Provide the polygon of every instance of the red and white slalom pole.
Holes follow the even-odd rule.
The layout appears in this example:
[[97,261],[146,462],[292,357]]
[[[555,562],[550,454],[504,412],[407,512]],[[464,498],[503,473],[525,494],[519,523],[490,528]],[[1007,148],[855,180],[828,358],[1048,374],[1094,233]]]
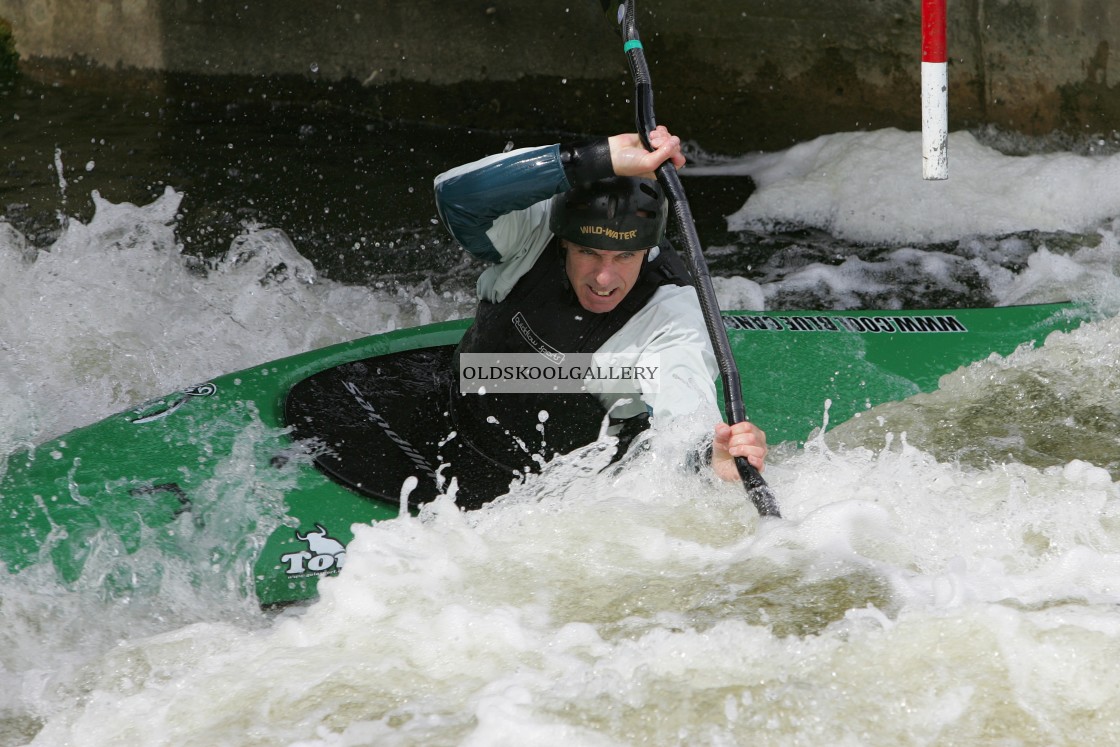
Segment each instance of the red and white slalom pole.
[[922,0],[922,59],[921,68],[922,90],[923,178],[927,180],[943,180],[948,178],[948,91],[946,25],[946,0]]

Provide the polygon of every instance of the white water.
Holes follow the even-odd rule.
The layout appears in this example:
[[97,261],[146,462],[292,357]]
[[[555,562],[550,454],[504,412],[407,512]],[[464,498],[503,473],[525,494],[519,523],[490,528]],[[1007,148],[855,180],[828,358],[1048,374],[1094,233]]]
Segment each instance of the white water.
[[975,235],[992,236],[1028,230],[1078,232],[1095,229],[1102,220],[1116,217],[1120,199],[1113,189],[1120,178],[1120,156],[1088,157],[1064,152],[1010,158],[964,131],[951,134],[949,144],[952,160],[950,180],[922,181],[921,160],[912,158],[913,133],[889,129],[868,133],[845,133],[823,136],[781,152],[749,156],[737,164],[706,169],[710,172],[750,174],[759,188],[742,210],[729,218],[732,227],[771,226],[791,223],[825,228],[836,237],[866,242],[942,242]]
[[[765,226],[795,222],[899,246],[877,266],[852,258],[840,265],[801,267],[779,283],[826,282],[842,295],[884,280],[883,268],[920,266],[937,283],[952,284],[959,261],[971,263],[1002,304],[1076,297],[1096,306],[1101,321],[1028,350],[947,376],[939,392],[872,412],[801,449],[776,448],[766,473],[783,509],[784,519],[760,523],[738,487],[681,474],[667,437],[623,471],[589,477],[574,458],[537,478],[506,499],[468,515],[441,501],[419,516],[360,529],[345,568],[310,607],[267,616],[248,602],[193,594],[189,586],[109,606],[94,589],[63,590],[35,570],[0,580],[0,743],[54,745],[667,745],[1106,744],[1120,727],[1120,490],[1105,466],[1118,450],[1120,326],[1113,316],[1120,300],[1120,157],[1052,154],[1010,158],[953,134],[948,183],[920,181],[920,135],[888,132],[834,135],[789,150],[710,168],[753,175],[760,188],[732,221]],[[171,192],[147,207],[100,203],[89,226],[73,221],[50,251],[37,253],[0,222],[0,447],[33,442],[209,376],[349,337],[469,314],[470,294],[418,288],[357,288],[321,280],[279,229],[249,229],[214,268],[197,268],[181,254],[173,231],[179,195]],[[977,412],[986,403],[1025,434],[1043,416],[1065,426],[1062,443],[1044,460],[1035,448],[981,446]],[[761,306],[776,288],[737,278],[716,280],[723,306]],[[1010,230],[1064,231],[1055,245],[1031,246],[1020,273],[1001,268],[1000,255],[1025,251],[1023,239],[997,237]],[[964,248],[952,256],[923,246],[931,238]]]

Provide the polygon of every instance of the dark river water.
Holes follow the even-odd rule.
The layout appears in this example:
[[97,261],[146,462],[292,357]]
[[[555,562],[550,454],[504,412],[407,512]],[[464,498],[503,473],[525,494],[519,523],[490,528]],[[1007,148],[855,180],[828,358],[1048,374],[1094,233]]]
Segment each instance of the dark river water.
[[23,82],[0,98],[0,199],[5,217],[37,246],[47,246],[59,234],[59,212],[87,220],[92,213],[91,190],[111,201],[147,204],[170,185],[184,194],[178,227],[185,252],[209,258],[223,252],[246,223],[281,226],[323,274],[338,280],[359,281],[375,275],[428,271],[438,275],[460,262],[454,251],[425,252],[420,248],[436,231],[430,185],[434,175],[453,165],[503,148],[510,139],[526,145],[550,142],[550,137],[535,133],[500,133],[381,121],[326,90],[322,99],[294,101],[292,94],[269,82],[241,83],[227,92],[211,81],[173,79],[161,82],[157,91],[92,92]]
[[[23,81],[0,94],[0,206],[3,216],[37,248],[48,247],[60,234],[63,215],[86,220],[93,214],[92,190],[113,203],[147,204],[170,186],[184,195],[176,228],[185,254],[209,259],[225,253],[233,239],[251,225],[280,227],[323,276],[345,283],[412,282],[427,278],[437,287],[470,288],[479,268],[451,243],[438,223],[431,194],[432,177],[448,168],[511,147],[535,146],[589,134],[547,131],[499,131],[382,120],[355,95],[326,86],[294,92],[275,80],[222,82],[175,77],[107,92],[103,84],[89,90]],[[725,217],[740,209],[754,188],[749,175],[720,174],[689,178],[686,168],[684,182],[713,276],[749,276],[770,284],[813,262],[835,266],[852,254],[874,263],[898,246],[848,242],[811,227],[788,226],[768,231],[728,231]],[[888,292],[867,291],[860,297],[867,305],[886,307],[988,306],[993,301],[981,278],[965,264],[952,287],[888,262],[894,285]],[[838,304],[827,288],[776,289],[769,304],[778,309]],[[722,161],[685,137],[691,161],[703,165]],[[1000,260],[1014,270],[1022,255]],[[628,113],[620,111],[620,131],[629,125]],[[1039,242],[1026,237],[1028,248]]]

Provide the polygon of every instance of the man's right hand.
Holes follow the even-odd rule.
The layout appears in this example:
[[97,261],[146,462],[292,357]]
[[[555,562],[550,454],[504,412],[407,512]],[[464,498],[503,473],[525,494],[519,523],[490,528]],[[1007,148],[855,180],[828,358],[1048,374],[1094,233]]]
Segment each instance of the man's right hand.
[[617,176],[631,176],[654,178],[654,170],[666,161],[671,161],[676,168],[681,169],[687,161],[681,151],[680,138],[670,134],[665,126],[659,126],[649,134],[650,143],[656,150],[647,151],[639,135],[634,133],[616,135],[609,138],[612,166]]

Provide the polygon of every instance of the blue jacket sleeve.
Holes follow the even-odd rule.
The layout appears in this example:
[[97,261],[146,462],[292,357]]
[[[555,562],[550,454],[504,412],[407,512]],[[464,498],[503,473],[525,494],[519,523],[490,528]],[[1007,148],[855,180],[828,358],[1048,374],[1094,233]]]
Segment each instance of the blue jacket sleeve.
[[526,208],[571,188],[561,159],[559,144],[540,148],[524,149],[485,158],[441,174],[435,179],[435,195],[437,210],[441,220],[454,238],[473,255],[492,262],[499,262],[504,259],[487,234],[494,223],[502,215]]

